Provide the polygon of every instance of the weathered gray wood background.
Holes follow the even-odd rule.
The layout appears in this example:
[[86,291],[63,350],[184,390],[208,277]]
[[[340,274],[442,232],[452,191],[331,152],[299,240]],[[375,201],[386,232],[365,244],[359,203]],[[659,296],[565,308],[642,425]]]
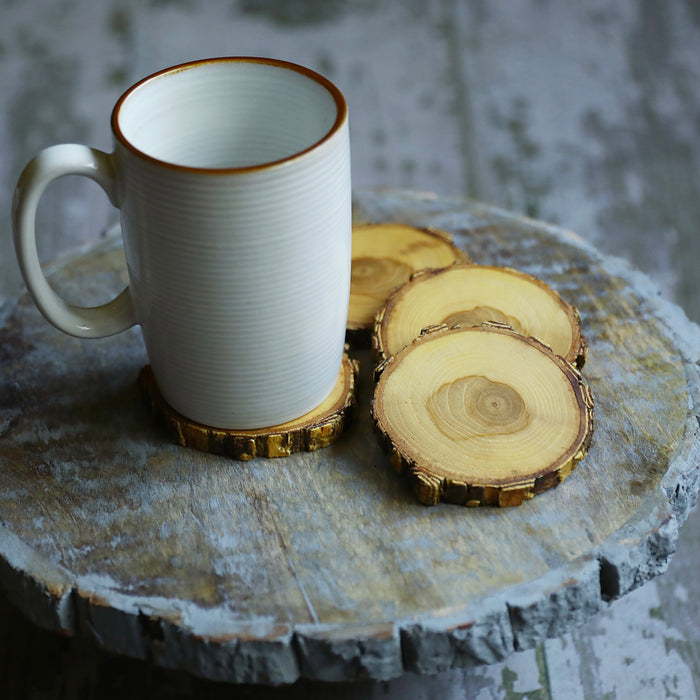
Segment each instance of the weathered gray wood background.
[[[345,91],[351,110],[354,182],[358,186],[406,187],[480,199],[571,228],[606,252],[624,255],[653,277],[667,296],[681,304],[692,320],[700,320],[700,278],[697,273],[700,217],[700,2],[693,0],[564,3],[551,0],[388,0],[376,3],[365,0],[223,0],[201,3],[190,0],[104,0],[3,0],[0,9],[0,296],[14,294],[20,285],[10,247],[9,210],[12,189],[23,164],[40,148],[60,141],[78,141],[109,150],[108,112],[121,91],[136,79],[161,67],[193,58],[229,54],[269,55],[306,64],[325,73]],[[258,697],[623,698],[697,697],[700,693],[700,513],[694,511],[682,530],[679,550],[665,575],[622,599],[580,629],[495,665],[428,678],[406,676],[390,683],[332,687],[307,683],[286,689],[229,688],[97,652],[84,642],[64,640],[32,628],[6,601],[0,601],[0,696],[9,698],[156,697]],[[45,259],[98,235],[116,216],[95,185],[67,177],[46,195],[40,212],[42,253]]]

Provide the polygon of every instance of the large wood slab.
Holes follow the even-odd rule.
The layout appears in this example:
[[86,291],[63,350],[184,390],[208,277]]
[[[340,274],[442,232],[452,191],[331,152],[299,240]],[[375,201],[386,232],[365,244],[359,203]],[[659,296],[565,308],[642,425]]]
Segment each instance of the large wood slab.
[[[392,472],[371,430],[369,354],[362,354],[359,418],[339,443],[324,450],[283,459],[240,462],[172,445],[148,415],[135,380],[146,359],[138,329],[101,341],[81,341],[59,334],[43,320],[26,297],[10,302],[0,311],[0,583],[23,612],[44,627],[91,638],[100,647],[212,678],[236,682],[289,683],[301,676],[329,680],[396,677],[406,669],[426,674],[455,666],[494,662],[580,624],[613,600],[664,571],[676,546],[679,527],[698,498],[698,360],[700,333],[679,308],[664,301],[649,280],[619,260],[604,258],[569,232],[472,203],[407,192],[361,192],[356,195],[356,220],[393,220],[448,230],[477,263],[510,265],[543,279],[579,308],[590,349],[584,372],[594,394],[596,430],[589,455],[562,485],[513,509],[466,509],[446,504],[428,508],[417,503],[403,479]],[[123,285],[125,272],[118,237],[110,234],[102,244],[53,266],[53,283],[77,302],[89,288],[97,304]]]

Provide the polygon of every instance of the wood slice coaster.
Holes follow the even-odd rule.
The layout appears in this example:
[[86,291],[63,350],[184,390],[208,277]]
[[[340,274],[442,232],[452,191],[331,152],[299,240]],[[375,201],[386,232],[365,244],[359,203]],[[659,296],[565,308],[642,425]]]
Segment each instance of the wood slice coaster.
[[520,334],[537,338],[579,369],[584,366],[587,346],[580,329],[580,319],[578,311],[547,284],[530,275],[507,267],[456,264],[440,270],[423,270],[414,274],[410,281],[393,292],[375,319],[373,345],[380,361],[396,353],[409,344],[428,326],[479,325],[486,321],[501,322],[511,327]]
[[431,505],[441,500],[467,505],[520,505],[523,501],[563,481],[587,452],[593,429],[593,400],[578,371],[538,340],[522,336],[502,324],[485,323],[479,327],[431,329],[385,363],[374,393],[373,416],[395,469],[406,474],[419,501]]
[[441,268],[457,262],[470,262],[469,256],[455,245],[450,234],[435,228],[421,228],[399,223],[384,223],[380,224],[362,224],[353,226],[352,241],[352,277],[348,321],[348,339],[358,345],[369,345],[375,315],[383,305],[391,292],[409,280],[413,273],[424,268]]
[[165,427],[177,444],[215,454],[228,456],[240,460],[249,460],[256,457],[286,457],[294,453],[312,451],[329,446],[339,438],[350,419],[355,403],[355,386],[359,365],[345,353],[337,381],[331,393],[317,408],[301,417],[272,427],[250,430],[228,430],[214,428],[189,420],[171,408],[162,397],[158,388],[150,365],[146,365],[139,374],[139,383],[147,399],[153,414]]

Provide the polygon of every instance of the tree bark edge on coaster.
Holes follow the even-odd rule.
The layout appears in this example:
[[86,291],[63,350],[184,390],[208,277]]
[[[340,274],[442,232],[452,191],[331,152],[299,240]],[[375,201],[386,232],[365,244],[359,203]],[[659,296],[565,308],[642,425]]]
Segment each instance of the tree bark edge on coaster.
[[241,430],[229,430],[210,427],[189,420],[170,407],[161,395],[150,365],[143,367],[139,373],[138,382],[152,415],[164,428],[176,444],[239,460],[248,460],[258,457],[275,458],[288,456],[295,453],[312,451],[332,445],[342,434],[352,419],[356,404],[356,386],[359,364],[345,353],[343,358],[337,382],[329,397],[318,407],[301,417],[276,426],[261,429]]

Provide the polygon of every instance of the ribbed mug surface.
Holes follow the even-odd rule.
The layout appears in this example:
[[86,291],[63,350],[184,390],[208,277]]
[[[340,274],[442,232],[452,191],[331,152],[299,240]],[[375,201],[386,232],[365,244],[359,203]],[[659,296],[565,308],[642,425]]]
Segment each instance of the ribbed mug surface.
[[270,60],[245,58],[206,61],[164,71],[137,84],[119,100],[113,114],[121,219],[132,295],[156,381],[167,403],[193,421],[220,428],[243,429],[270,426],[303,415],[323,401],[334,385],[342,361],[350,282],[351,238],[351,190],[347,110],[342,96],[328,81],[303,68]]

